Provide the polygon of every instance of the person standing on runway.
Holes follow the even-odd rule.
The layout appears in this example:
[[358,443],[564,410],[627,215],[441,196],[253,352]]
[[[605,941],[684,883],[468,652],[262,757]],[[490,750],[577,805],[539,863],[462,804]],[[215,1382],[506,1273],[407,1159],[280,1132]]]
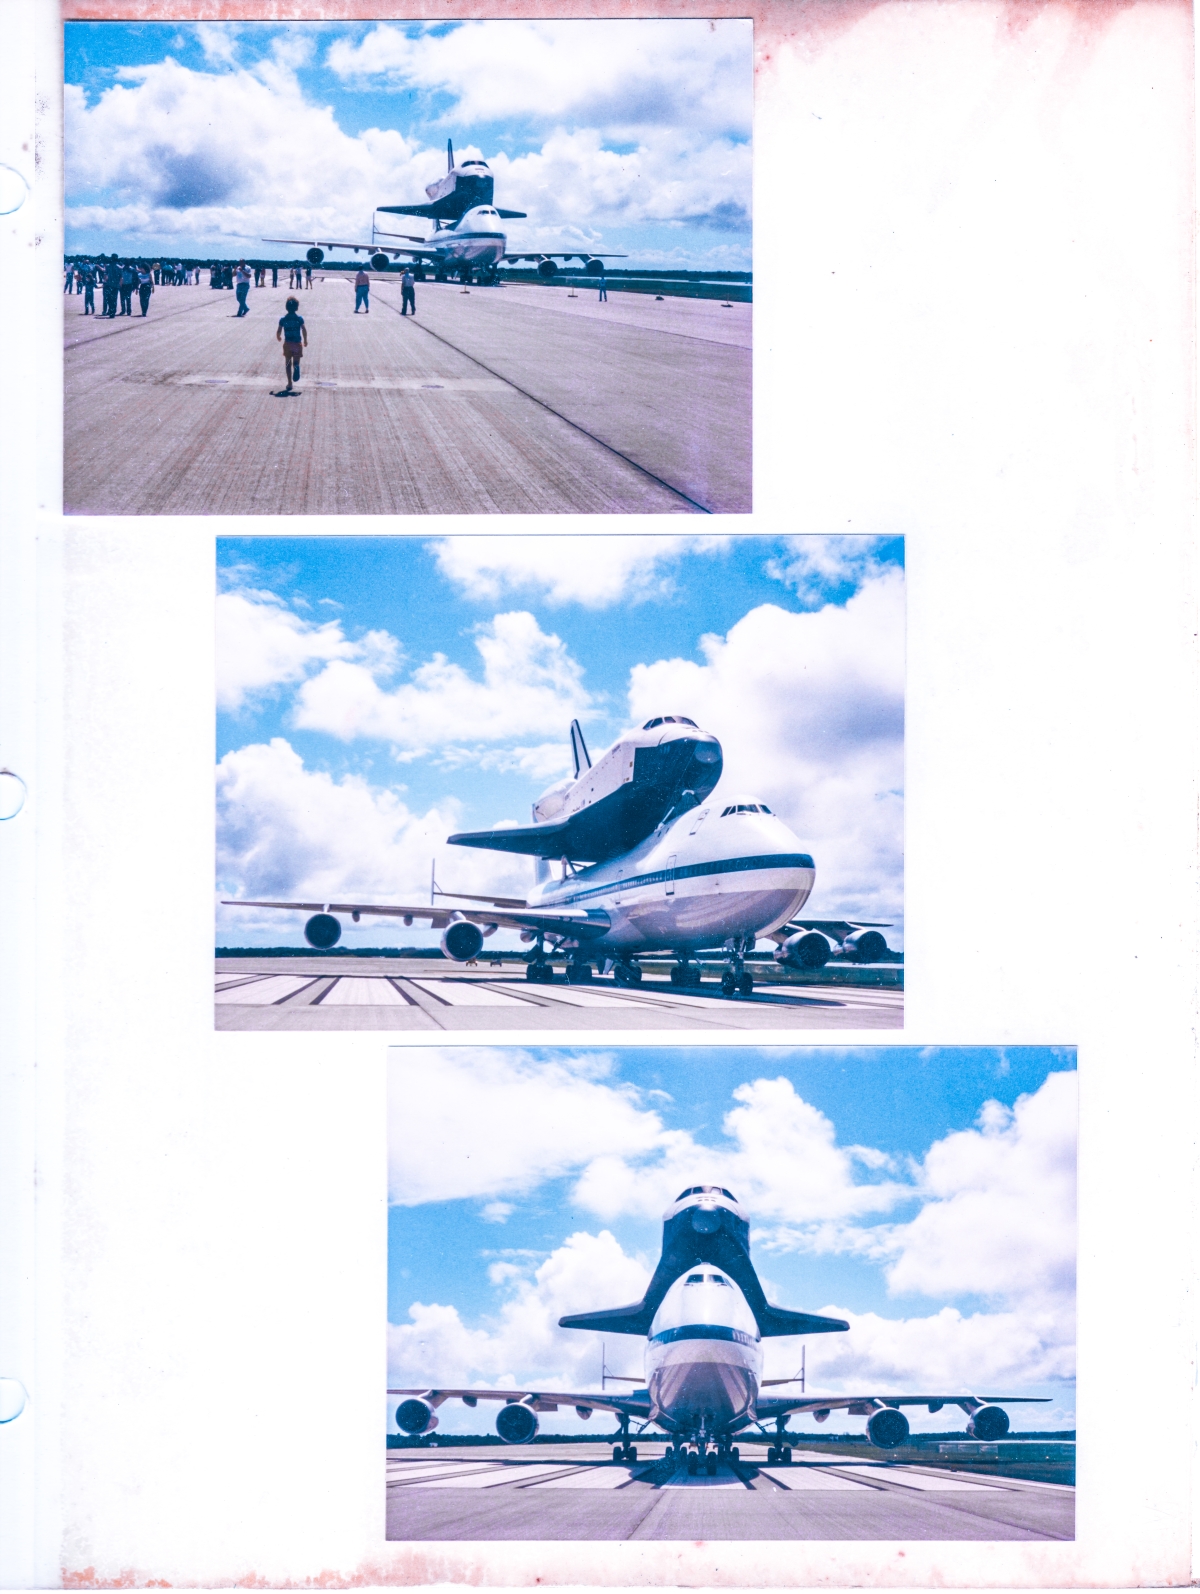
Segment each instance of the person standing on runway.
[[132,316],[132,294],[137,281],[137,271],[132,262],[125,262],[120,269],[119,282],[120,316]]
[[86,262],[83,267],[82,274],[82,282],[85,301],[83,315],[95,314],[94,299],[94,293],[96,282],[96,267],[90,262]]
[[142,318],[147,315],[150,299],[154,290],[153,273],[152,268],[142,265],[137,269],[138,291]]
[[606,278],[602,268],[598,281],[598,302],[608,302]]
[[236,296],[238,304],[237,318],[248,314],[247,298],[251,282],[251,272],[244,260],[240,260],[236,269]]
[[402,316],[408,314],[410,309],[415,318],[415,278],[411,267],[407,267],[402,278]]
[[114,318],[117,313],[117,303],[121,274],[116,255],[113,254],[104,270],[103,279],[103,316],[109,318]]
[[293,378],[297,383],[300,379],[300,360],[307,343],[307,331],[304,318],[299,315],[299,301],[291,296],[286,302],[286,314],[279,322],[277,329],[277,341],[281,341],[287,377],[287,385],[285,391],[289,393],[293,391]]
[[310,264],[309,266],[305,268],[305,287],[310,290],[312,286],[312,268]]
[[358,313],[361,305],[369,315],[369,298],[370,278],[366,271],[360,267],[355,278],[355,303],[354,314]]

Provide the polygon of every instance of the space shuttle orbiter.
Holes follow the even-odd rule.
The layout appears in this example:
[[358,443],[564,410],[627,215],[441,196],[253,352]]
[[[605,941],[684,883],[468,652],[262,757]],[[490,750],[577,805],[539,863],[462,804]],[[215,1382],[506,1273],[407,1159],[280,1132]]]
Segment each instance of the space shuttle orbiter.
[[705,800],[715,787],[723,771],[721,743],[683,715],[658,716],[620,739],[592,765],[578,720],[572,722],[570,735],[575,774],[542,795],[533,805],[534,825],[505,827],[449,836],[449,843],[555,859],[565,857],[581,862],[600,863],[633,849],[669,817],[678,817]]
[[841,1319],[793,1311],[769,1305],[749,1255],[749,1224],[731,1193],[717,1186],[694,1186],[684,1190],[665,1215],[661,1257],[643,1299],[630,1305],[562,1317],[558,1326],[646,1336],[659,1305],[673,1284],[692,1267],[706,1264],[719,1269],[737,1284],[754,1316],[761,1338],[845,1331],[850,1325]]

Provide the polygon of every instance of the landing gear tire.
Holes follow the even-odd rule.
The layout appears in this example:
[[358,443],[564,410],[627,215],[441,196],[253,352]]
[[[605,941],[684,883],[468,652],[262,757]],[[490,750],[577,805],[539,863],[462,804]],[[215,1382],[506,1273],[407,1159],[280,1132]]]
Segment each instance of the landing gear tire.
[[753,980],[750,973],[745,971],[737,978],[737,987],[739,992],[742,997],[751,997],[753,990]]
[[614,981],[620,986],[632,986],[640,983],[642,976],[641,968],[635,965],[618,963],[613,970]]
[[628,1462],[635,1463],[637,1460],[637,1449],[635,1445],[626,1446],[625,1458]]
[[612,1458],[614,1462],[618,1462],[622,1460],[623,1456],[623,1450],[622,1445],[613,1445]]
[[740,1461],[740,1449],[736,1445],[730,1448],[729,1457],[732,1462],[736,1462]]
[[773,1445],[768,1447],[767,1456],[767,1465],[775,1465],[779,1460],[779,1453]]
[[792,1461],[792,1450],[790,1446],[783,1446],[781,1454],[781,1460],[784,1465],[791,1465]]
[[737,977],[728,969],[722,974],[721,985],[722,995],[728,998],[733,998],[738,988]]
[[553,983],[554,975],[553,967],[549,962],[541,961],[534,961],[527,965],[526,977],[527,981],[535,983]]
[[705,1462],[705,1469],[708,1476],[715,1476],[717,1471],[718,1459],[716,1452],[710,1452],[706,1455]]
[[687,1470],[689,1476],[696,1476],[698,1469],[698,1457],[693,1453],[689,1453],[687,1459]]
[[568,983],[590,983],[593,978],[593,969],[590,963],[573,961],[568,963],[566,973]]
[[693,988],[700,986],[702,979],[701,971],[698,965],[687,963],[673,965],[670,974],[670,981],[673,986]]

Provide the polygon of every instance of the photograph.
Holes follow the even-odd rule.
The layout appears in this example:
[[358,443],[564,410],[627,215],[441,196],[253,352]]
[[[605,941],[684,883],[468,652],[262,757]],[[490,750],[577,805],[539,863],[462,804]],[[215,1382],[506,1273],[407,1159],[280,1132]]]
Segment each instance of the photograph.
[[216,1024],[225,1029],[897,1028],[903,1024],[904,542],[901,538],[662,535],[218,539]]
[[390,1540],[1074,1540],[1076,1076],[1074,1048],[692,1048],[390,1048],[388,1084],[389,1169],[387,1531]]
[[748,514],[751,510],[751,394],[753,22],[747,18],[514,18],[435,21],[67,21],[64,42],[64,512],[70,515]]

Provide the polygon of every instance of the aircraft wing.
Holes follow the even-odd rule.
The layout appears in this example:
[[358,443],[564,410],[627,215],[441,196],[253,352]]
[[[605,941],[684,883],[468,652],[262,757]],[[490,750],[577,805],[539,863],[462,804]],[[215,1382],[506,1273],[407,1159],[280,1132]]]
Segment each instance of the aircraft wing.
[[433,929],[444,929],[457,918],[480,925],[590,938],[602,936],[610,927],[609,917],[604,911],[565,908],[548,911],[524,908],[450,909],[438,906],[325,902],[273,901],[224,899],[221,905],[252,906],[283,910],[350,915],[357,920],[360,914],[429,920]]
[[590,259],[628,258],[628,254],[613,252],[582,251],[577,249],[569,251],[557,251],[539,250],[506,253],[502,258],[506,261],[515,260],[530,260],[557,259],[569,260],[577,258],[585,262]]
[[560,1406],[573,1407],[578,1411],[604,1410],[635,1418],[648,1418],[650,1408],[648,1392],[644,1389],[627,1395],[611,1395],[593,1392],[564,1392],[486,1388],[448,1389],[425,1388],[388,1389],[388,1395],[420,1398],[435,1408],[447,1399],[459,1398],[472,1407],[479,1401],[527,1402],[537,1412],[556,1411]]
[[775,1396],[758,1398],[756,1407],[759,1420],[768,1420],[793,1413],[827,1414],[836,1410],[844,1410],[853,1415],[870,1415],[881,1408],[924,1405],[932,1413],[948,1405],[958,1406],[969,1415],[982,1406],[994,1404],[1047,1403],[1051,1397],[1007,1397],[966,1395],[961,1393],[947,1395],[881,1395],[872,1394],[825,1396],[800,1395],[796,1398]]
[[438,251],[416,245],[373,244],[313,239],[289,239],[265,238],[260,241],[326,249],[344,248],[368,254],[381,253],[395,257],[402,255],[433,259]]

